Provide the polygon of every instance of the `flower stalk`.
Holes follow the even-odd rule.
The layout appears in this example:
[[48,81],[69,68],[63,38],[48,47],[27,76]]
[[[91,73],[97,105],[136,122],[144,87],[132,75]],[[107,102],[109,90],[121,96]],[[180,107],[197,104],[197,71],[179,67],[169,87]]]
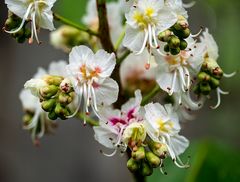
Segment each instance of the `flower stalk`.
[[56,13],[53,13],[54,19],[57,21],[59,21],[66,25],[68,25],[78,29],[78,30],[83,31],[91,35],[95,36],[99,36],[100,35],[96,32],[95,32],[88,28],[83,26],[84,25],[80,25],[75,23],[60,15]]

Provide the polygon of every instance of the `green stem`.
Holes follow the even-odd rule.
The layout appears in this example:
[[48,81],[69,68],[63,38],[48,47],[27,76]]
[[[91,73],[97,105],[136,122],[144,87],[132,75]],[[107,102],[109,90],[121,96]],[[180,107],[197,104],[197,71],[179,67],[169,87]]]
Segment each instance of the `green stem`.
[[55,13],[53,15],[55,20],[58,21],[62,22],[62,23],[73,27],[81,31],[83,31],[91,35],[98,36],[98,33],[97,33],[86,27],[82,25],[80,25],[71,21],[66,18],[59,15]]
[[151,99],[160,91],[161,91],[160,87],[157,85],[156,85],[151,92],[147,94],[147,95],[143,97],[141,104],[142,105],[143,105],[147,104],[150,100]]
[[98,32],[99,34],[99,38],[101,42],[102,46],[107,52],[111,53],[115,51],[111,40],[109,26],[107,16],[106,0],[96,0],[97,10],[98,10],[99,28]]
[[117,59],[117,64],[121,64],[123,60],[124,62],[125,58],[132,52],[130,50],[126,50],[128,51],[124,52],[122,56]]
[[116,52],[117,52],[117,51],[119,48],[123,40],[125,35],[125,30],[126,32],[125,28],[126,30],[125,25],[123,29],[123,30],[120,35],[114,47]]
[[87,114],[82,113],[78,113],[76,116],[80,119],[84,120],[85,118],[85,120],[89,125],[94,126],[99,126],[99,122],[94,120],[94,119],[91,118],[86,115]]

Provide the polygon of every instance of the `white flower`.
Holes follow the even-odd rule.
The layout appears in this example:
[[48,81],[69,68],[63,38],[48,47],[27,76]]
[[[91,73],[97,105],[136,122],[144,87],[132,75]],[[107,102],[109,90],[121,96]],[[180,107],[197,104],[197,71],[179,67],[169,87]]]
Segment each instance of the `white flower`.
[[[216,62],[216,67],[217,65],[220,70],[220,68],[217,64],[217,60],[219,56],[219,52],[217,44],[214,39],[212,35],[209,32],[207,28],[203,33],[203,36],[200,37],[201,43],[202,44],[206,47],[206,49],[204,53],[204,58],[206,62],[210,61],[211,59],[211,62]],[[211,107],[213,109],[215,109],[220,106],[221,102],[221,94],[226,95],[229,93],[222,90],[219,87],[216,89],[217,93],[217,103],[216,105]],[[230,74],[223,73],[223,76],[227,78],[234,76],[237,73],[235,72],[234,72]]]
[[183,0],[165,0],[165,5],[171,9],[179,16],[179,15],[185,17],[187,20],[188,16],[187,12],[184,8],[184,5],[182,1]]
[[31,30],[31,37],[29,41],[30,43],[33,41],[33,37],[34,35],[38,43],[39,43],[37,32],[39,28],[47,29],[51,31],[54,30],[53,19],[53,17],[51,9],[56,0],[5,0],[5,4],[6,3],[9,10],[18,16],[23,19],[22,20],[21,25],[15,30],[10,31],[6,31],[6,32],[11,33],[15,33],[19,31],[24,25],[27,20],[31,20],[32,21]]
[[[151,57],[152,59],[150,60],[151,68],[147,70],[148,69],[145,69],[143,65],[147,64],[148,56],[149,56],[147,50],[145,49],[141,55],[130,54],[122,63],[120,67],[120,75],[122,87],[125,89],[131,90],[131,88],[133,88],[135,92],[136,89],[134,88],[140,85],[133,85],[132,82],[136,81],[137,83],[141,82],[141,84],[145,84],[144,86],[148,87],[149,89],[149,85],[151,88],[152,83],[155,82],[156,67],[157,65],[153,56]],[[146,84],[146,82],[148,83],[150,84]]]
[[196,75],[199,71],[201,67],[203,60],[203,55],[205,48],[202,44],[196,44],[191,37],[187,39],[188,44],[188,48],[186,50],[182,50],[179,54],[175,56],[171,55],[164,56],[164,57],[157,54],[156,56],[156,60],[159,65],[158,67],[159,69],[157,76],[157,81],[160,87],[170,95],[174,93],[183,92],[188,92],[190,88],[191,84],[191,73]]
[[180,127],[178,118],[177,114],[173,111],[173,108],[171,104],[166,104],[168,105],[163,106],[158,103],[153,104],[152,102],[144,107],[145,109],[145,127],[146,129],[148,134],[153,141],[165,144],[167,146],[168,152],[170,156],[177,166],[182,167],[188,167],[188,165],[183,165],[178,156],[184,152],[189,145],[189,141],[184,137],[179,135]]
[[[112,108],[103,108],[100,113],[100,126],[93,127],[95,134],[95,139],[100,143],[106,147],[111,149],[115,149],[113,153],[109,155],[105,154],[107,156],[111,156],[116,153],[118,148],[123,152],[126,151],[127,147],[131,142],[132,146],[138,142],[143,142],[146,136],[146,132],[143,125],[143,115],[140,109],[140,105],[142,97],[138,89],[135,93],[135,98],[131,98],[128,102],[123,105],[122,106],[121,110],[116,110],[118,109],[113,110]],[[133,137],[134,130],[137,130],[137,136]]]
[[169,28],[177,22],[177,16],[164,5],[164,0],[139,0],[136,6],[132,7],[129,13],[126,14],[127,23],[126,34],[123,41],[123,45],[128,48],[135,53],[141,54],[147,45],[149,49],[150,48],[155,48],[160,54],[158,42],[156,36],[161,32]]
[[109,78],[115,66],[116,62],[114,53],[110,54],[103,50],[99,50],[95,55],[92,50],[85,46],[79,46],[73,48],[69,56],[69,65],[67,65],[67,69],[71,80],[72,80],[74,89],[76,93],[79,97],[79,108],[80,106],[82,97],[84,100],[84,109],[87,114],[89,113],[88,107],[91,106],[96,115],[98,111],[97,105],[109,105],[116,101],[118,96],[118,84],[113,79]]
[[[111,3],[107,3],[107,12],[108,12],[107,16],[110,30],[111,38],[113,42],[116,42],[118,38],[121,33],[122,29],[122,23],[121,8],[120,3],[116,2],[109,2]],[[85,24],[93,30],[96,31],[98,31],[99,20],[98,19],[98,14],[96,4],[96,0],[89,0],[87,6],[87,11],[86,15],[83,16],[82,20],[84,24]]]
[[[34,143],[38,142],[38,139],[42,137],[46,131],[46,129],[49,130],[47,131],[52,130],[53,125],[55,125],[55,121],[50,121],[47,116],[45,111],[41,108],[41,104],[40,104],[38,95],[39,91],[40,88],[47,85],[47,83],[40,78],[43,78],[47,73],[47,71],[42,68],[39,68],[37,72],[29,82],[28,80],[25,84],[25,89],[23,89],[20,93],[19,97],[22,103],[23,107],[23,109],[32,113],[33,115],[31,121],[26,126],[25,124],[23,128],[31,131],[31,136]],[[49,66],[48,74],[53,74],[59,76],[64,76],[67,72],[63,69],[67,66],[65,61],[60,61],[56,62],[52,62]],[[39,124],[40,130],[41,131],[37,131],[37,128]]]

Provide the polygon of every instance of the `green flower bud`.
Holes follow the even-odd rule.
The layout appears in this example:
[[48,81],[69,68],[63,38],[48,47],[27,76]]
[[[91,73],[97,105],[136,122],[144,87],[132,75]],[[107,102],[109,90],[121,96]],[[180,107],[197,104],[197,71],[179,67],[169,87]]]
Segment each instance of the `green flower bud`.
[[53,106],[54,108],[56,104],[56,100],[54,99],[48,99],[50,100],[43,101],[41,105],[43,110],[47,112],[50,112],[53,108]]
[[220,86],[220,81],[217,79],[213,77],[211,77],[210,81],[210,85],[212,89],[215,89]]
[[132,158],[137,161],[139,161],[145,158],[145,151],[144,147],[138,147],[136,151],[133,150],[132,153]]
[[151,140],[149,143],[148,141],[148,145],[152,152],[156,155],[162,159],[165,159],[167,154],[167,152],[168,150],[166,145],[161,143],[155,142]]
[[172,48],[176,49],[177,48],[180,46],[180,39],[176,36],[172,35],[174,36],[171,36],[168,42],[169,47]]
[[205,95],[209,95],[211,91],[211,87],[210,87],[209,83],[205,82],[201,82],[200,85],[200,89],[202,94]]
[[56,95],[59,89],[60,88],[54,85],[49,85],[47,86],[46,86],[42,88],[40,88],[40,93],[43,98],[50,98],[55,95]]
[[167,43],[164,47],[164,51],[167,52],[171,51],[170,50],[170,48],[168,44]]
[[176,55],[180,53],[180,51],[181,51],[179,47],[178,48],[174,49],[176,48],[170,48],[170,52],[172,55]]
[[223,75],[223,71],[222,70],[216,61],[216,60],[209,58],[208,55],[207,56],[204,60],[202,67],[202,70],[207,72],[212,76],[213,76],[218,79],[221,79]]
[[65,106],[69,104],[73,101],[73,97],[72,97],[68,94],[64,93],[60,93],[59,95],[59,99],[58,97],[59,101],[58,99],[59,103],[62,105],[66,105]]
[[22,37],[16,37],[17,44],[18,43],[24,43],[26,39],[24,36],[20,36]]
[[43,80],[45,81],[50,85],[52,85],[59,86],[64,79],[64,78],[60,76],[59,76],[48,75],[44,76]]
[[178,30],[183,30],[183,28],[179,22],[178,22],[174,24],[173,27],[175,30],[180,31]]
[[130,158],[127,162],[127,167],[130,171],[134,173],[135,172],[139,169],[139,165],[137,161],[136,161],[132,158]]
[[21,29],[16,33],[15,33],[11,35],[15,38],[23,37],[25,40],[24,33],[24,29],[23,28]]
[[153,153],[151,152],[146,152],[146,158],[148,162],[151,167],[155,168],[159,166],[161,162],[161,159]]
[[198,75],[198,79],[201,81],[209,81],[211,78],[209,74],[208,76],[208,74],[204,72],[200,72]]
[[200,95],[201,93],[200,84],[198,84],[193,87],[193,91],[195,94]]
[[48,118],[52,120],[56,120],[58,116],[57,115],[53,109],[52,111],[48,113]]
[[25,29],[24,36],[27,40],[28,39],[31,37],[31,33],[30,29],[26,28]]
[[55,110],[55,112],[60,118],[64,120],[65,119],[67,118],[65,117],[69,115],[69,113],[68,109],[60,105],[62,104],[58,103],[56,106],[54,112]]
[[168,42],[171,35],[171,31],[169,30],[165,30],[167,31],[160,32],[158,36],[158,38],[159,40],[164,42]]
[[189,37],[191,33],[189,28],[187,28],[183,30],[173,30],[174,34],[180,38],[183,39],[185,39]]
[[140,170],[140,174],[143,176],[150,176],[153,172],[153,168],[149,166],[146,162],[142,162]]
[[181,50],[185,50],[187,48],[188,44],[185,40],[181,40],[180,43],[180,48]]
[[33,117],[33,115],[27,113],[27,115],[26,113],[23,117],[23,121],[24,125],[26,125],[30,124]]

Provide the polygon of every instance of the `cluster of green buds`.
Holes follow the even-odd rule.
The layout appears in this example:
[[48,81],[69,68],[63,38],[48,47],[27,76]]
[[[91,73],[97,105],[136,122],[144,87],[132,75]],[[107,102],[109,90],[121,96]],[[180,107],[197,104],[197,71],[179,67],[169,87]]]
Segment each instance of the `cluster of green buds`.
[[[11,31],[17,29],[20,25],[22,21],[22,19],[16,15],[9,11],[7,20],[6,21],[3,29],[6,31]],[[23,43],[31,37],[31,33],[30,29],[26,27],[27,22],[25,22],[24,26],[17,32],[10,35],[19,43]]]
[[197,77],[198,82],[195,87],[194,90],[194,92],[198,95],[202,94],[204,95],[208,95],[210,94],[212,90],[214,90],[220,86],[220,81],[223,76],[223,72],[222,70],[216,61],[208,56],[209,55],[206,55],[200,71]]
[[150,176],[153,172],[153,168],[157,168],[158,167],[162,168],[163,163],[162,161],[166,158],[167,154],[167,149],[166,145],[152,141],[151,139],[146,146],[141,146],[139,147],[135,146],[132,150],[131,154],[131,158],[128,160],[127,165],[128,168],[131,172],[140,174],[142,176]]
[[70,103],[72,103],[74,98],[75,93],[72,87],[71,83],[68,79],[64,79],[64,78],[60,76],[56,76],[48,75],[43,78],[44,80],[48,85],[41,88],[39,92],[41,98],[40,98],[42,109],[47,112],[48,112],[48,118],[52,120],[56,120],[58,117],[64,120],[65,118],[66,120],[69,115],[71,115]]
[[178,21],[171,27],[167,30],[163,31],[164,32],[159,33],[158,38],[159,40],[168,43],[164,46],[164,50],[165,52],[169,52],[173,55],[176,55],[180,53],[181,50],[185,50],[187,48],[188,44],[185,39],[187,39],[190,35],[191,33],[189,28],[187,27],[189,26],[187,21],[183,16],[179,16]]

